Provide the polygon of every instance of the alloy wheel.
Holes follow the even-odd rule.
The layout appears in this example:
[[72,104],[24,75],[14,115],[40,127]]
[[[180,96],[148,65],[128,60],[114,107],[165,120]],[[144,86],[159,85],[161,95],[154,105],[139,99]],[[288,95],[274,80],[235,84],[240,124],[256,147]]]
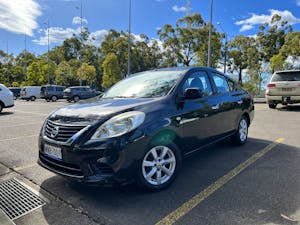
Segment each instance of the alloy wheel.
[[243,143],[247,138],[248,132],[248,125],[246,119],[243,118],[240,122],[239,127],[239,133],[240,139]]
[[171,179],[174,174],[176,167],[176,157],[173,151],[169,148],[165,146],[156,146],[148,151],[148,152],[145,156],[142,163],[142,173],[144,178],[149,184],[157,186],[157,185],[161,185],[167,182]]

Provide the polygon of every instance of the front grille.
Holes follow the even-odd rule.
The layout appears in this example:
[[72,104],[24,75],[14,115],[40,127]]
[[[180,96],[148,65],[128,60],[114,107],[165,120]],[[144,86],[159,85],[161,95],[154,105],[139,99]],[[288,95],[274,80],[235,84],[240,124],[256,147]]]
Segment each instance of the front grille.
[[56,160],[42,154],[40,154],[40,161],[47,167],[63,174],[72,176],[81,177],[83,176],[83,173],[79,166],[75,164],[68,163],[61,161]]
[[69,140],[72,136],[87,126],[77,125],[67,125],[56,123],[48,119],[45,128],[45,135],[49,138],[56,141],[65,142]]
[[46,204],[46,202],[23,185],[15,179],[11,179],[0,183],[0,207],[3,211],[10,219],[14,220],[40,207]]

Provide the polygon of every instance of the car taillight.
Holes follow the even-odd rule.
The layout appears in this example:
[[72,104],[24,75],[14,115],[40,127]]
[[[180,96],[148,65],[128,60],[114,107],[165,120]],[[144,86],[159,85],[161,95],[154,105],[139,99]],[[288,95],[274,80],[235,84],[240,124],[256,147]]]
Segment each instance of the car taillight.
[[276,87],[276,84],[274,83],[268,83],[267,86],[268,88],[272,88]]

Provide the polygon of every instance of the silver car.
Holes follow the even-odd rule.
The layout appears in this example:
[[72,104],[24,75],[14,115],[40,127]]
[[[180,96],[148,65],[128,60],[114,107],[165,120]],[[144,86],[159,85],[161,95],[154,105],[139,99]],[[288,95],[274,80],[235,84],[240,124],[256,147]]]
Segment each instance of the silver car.
[[300,70],[291,70],[287,71],[281,71],[275,72],[271,78],[270,82],[267,84],[266,97],[269,108],[273,108],[272,109],[276,108],[277,104],[287,105],[289,104],[300,103]]

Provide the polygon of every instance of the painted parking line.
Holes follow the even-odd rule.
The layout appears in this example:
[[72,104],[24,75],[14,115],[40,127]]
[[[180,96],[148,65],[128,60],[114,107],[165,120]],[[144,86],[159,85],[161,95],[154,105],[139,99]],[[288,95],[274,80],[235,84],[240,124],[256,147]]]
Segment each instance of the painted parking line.
[[33,167],[39,165],[36,163],[31,163],[33,164],[29,164],[24,166],[18,167],[14,167],[13,170],[18,171]]
[[38,137],[38,136],[36,133],[35,135],[21,136],[15,138],[1,139],[0,138],[0,142],[4,142],[9,141],[21,139],[33,137]]
[[199,193],[183,204],[180,207],[173,211],[161,220],[156,223],[156,225],[170,225],[176,222],[185,215],[207,198],[239,174],[255,162],[273,149],[279,144],[286,140],[283,138],[278,138],[272,143],[268,145],[264,148],[236,167],[215,182]]

